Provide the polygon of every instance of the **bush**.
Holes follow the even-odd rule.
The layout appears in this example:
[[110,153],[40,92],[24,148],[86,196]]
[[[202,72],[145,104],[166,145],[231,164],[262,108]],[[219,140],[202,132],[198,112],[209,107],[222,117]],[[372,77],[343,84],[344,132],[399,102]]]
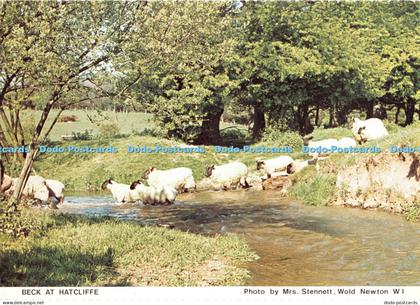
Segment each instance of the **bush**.
[[120,128],[116,123],[112,122],[104,122],[99,125],[99,133],[101,137],[106,138],[115,138],[118,134],[120,130]]
[[385,120],[384,123],[384,125],[387,130],[390,134],[395,133],[397,133],[401,127],[397,124],[394,123],[387,120]]
[[300,133],[287,131],[288,132],[283,132],[277,129],[272,127],[268,127],[263,134],[262,141],[263,142],[275,143],[276,144],[280,146],[289,146],[293,148],[295,150],[300,150],[303,145],[303,138],[298,134]]
[[146,128],[139,132],[134,130],[132,132],[133,135],[144,136],[148,136],[162,138],[166,138],[167,136],[167,135],[163,129],[154,127],[155,128]]
[[92,131],[93,130],[88,130],[86,128],[84,132],[72,132],[72,135],[71,140],[79,140],[84,141],[89,140],[93,138]]
[[58,122],[76,122],[78,119],[76,115],[64,115],[59,117]]
[[247,132],[246,130],[235,127],[227,127],[229,128],[222,129],[220,132],[222,138],[224,143],[231,144],[240,143],[246,141],[248,136]]

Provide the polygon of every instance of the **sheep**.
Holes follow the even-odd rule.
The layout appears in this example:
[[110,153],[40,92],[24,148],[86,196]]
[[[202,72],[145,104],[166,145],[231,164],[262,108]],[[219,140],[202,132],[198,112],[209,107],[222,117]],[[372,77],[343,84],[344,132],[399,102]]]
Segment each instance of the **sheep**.
[[121,184],[116,182],[110,178],[103,182],[101,186],[102,190],[106,190],[105,189],[109,190],[112,194],[114,199],[116,199],[118,204],[119,204],[136,201],[136,197],[137,193],[130,190],[130,186],[126,184]]
[[51,198],[55,198],[59,203],[63,203],[64,201],[64,188],[65,188],[64,184],[57,180],[46,179],[46,185],[49,191],[49,197]]
[[3,177],[2,182],[0,188],[0,193],[4,193],[12,186],[13,182],[12,178],[9,176],[5,174],[3,174]]
[[[49,197],[50,192],[46,184],[46,180],[40,176],[29,176],[25,186],[22,192],[22,197],[28,199],[35,199],[41,201],[41,203],[47,202],[50,196]],[[12,195],[15,189],[18,178],[12,178],[12,184],[6,192],[7,195]],[[51,206],[54,207],[54,205]]]
[[352,130],[353,134],[357,141],[361,144],[367,141],[375,140],[380,139],[389,135],[389,134],[381,120],[377,118],[371,118],[364,121],[354,117],[354,121],[352,125]]
[[[314,159],[318,159],[318,157],[326,157],[330,154],[333,147],[337,147],[339,144],[337,140],[332,138],[322,140],[318,141],[312,141],[313,136],[306,136],[304,139],[304,144],[307,148],[305,150],[309,152],[309,155],[313,157]],[[325,151],[328,150],[330,151]]]
[[[317,165],[317,158],[309,160],[301,161],[303,160],[295,160],[290,164],[288,165],[286,170],[288,175],[293,174],[299,172],[309,165]],[[318,168],[317,169],[318,171]]]
[[268,178],[270,178],[274,172],[282,171],[286,169],[288,165],[292,163],[293,159],[289,156],[279,156],[279,157],[271,159],[265,160],[258,160],[257,163],[257,170],[263,169],[267,175]]
[[356,147],[357,145],[356,141],[352,138],[348,137],[344,137],[339,140],[338,139],[338,143],[337,147],[342,148]]
[[144,205],[145,204],[153,204],[151,205],[160,204],[170,204],[174,203],[177,195],[177,191],[172,186],[166,185],[160,185],[156,187],[150,186],[146,186],[139,180],[133,182],[130,186],[130,190],[137,192],[138,200],[142,201]]
[[2,160],[0,160],[0,194],[3,194],[11,187],[13,182],[11,177],[5,174],[5,168],[3,164]]
[[206,168],[205,176],[210,178],[213,184],[222,186],[221,187],[225,190],[231,187],[237,188],[239,185],[246,188],[250,187],[246,179],[247,178],[248,170],[247,166],[241,162],[235,161],[230,163],[218,166],[212,165]]
[[191,189],[196,189],[196,186],[192,172],[190,168],[183,167],[175,168],[167,170],[159,170],[154,167],[149,167],[144,173],[141,178],[146,179],[150,186],[158,187],[160,185],[168,185],[172,187],[179,192],[187,192]]

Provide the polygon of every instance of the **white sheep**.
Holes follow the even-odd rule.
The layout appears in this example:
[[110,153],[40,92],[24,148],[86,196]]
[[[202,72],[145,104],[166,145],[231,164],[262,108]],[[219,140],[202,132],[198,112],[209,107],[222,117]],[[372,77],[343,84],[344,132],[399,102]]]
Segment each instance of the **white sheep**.
[[230,163],[218,166],[212,165],[207,167],[206,171],[205,176],[210,178],[215,185],[219,185],[225,190],[231,187],[237,188],[239,185],[245,187],[250,187],[246,180],[248,172],[247,166],[241,162],[235,161]]
[[338,142],[337,140],[332,138],[316,141],[312,140],[313,136],[308,136],[304,138],[304,144],[305,146],[304,151],[308,152],[310,156],[314,159],[318,159],[318,157],[325,157],[329,155],[332,151],[333,147],[337,147],[338,146]]
[[154,167],[149,167],[144,173],[142,177],[143,179],[147,179],[148,184],[151,186],[157,187],[161,185],[168,185],[172,187],[179,192],[186,192],[191,189],[195,189],[196,185],[191,168],[182,167],[165,170],[159,170]]
[[2,185],[1,183],[0,189],[0,193],[4,193],[12,186],[13,182],[12,178],[9,176],[5,174],[3,174]]
[[[287,167],[287,174],[293,174],[299,172],[309,165],[317,165],[317,159],[312,159],[310,160],[304,160],[306,161],[299,160],[295,160],[290,164]],[[318,168],[317,169],[318,171]]]
[[[29,176],[25,186],[22,192],[22,198],[32,199],[31,198],[40,200],[43,203],[47,202],[49,198],[49,191],[46,185],[46,181],[43,177],[39,176]],[[12,184],[6,192],[7,195],[12,195],[15,189],[18,178],[12,178]]]
[[276,172],[283,171],[287,168],[287,166],[293,162],[293,159],[289,156],[279,156],[279,157],[271,159],[265,160],[258,160],[257,163],[257,170],[263,169],[267,175],[268,179],[269,178]]
[[359,143],[364,143],[364,142],[373,140],[380,139],[389,135],[389,134],[381,120],[377,118],[371,118],[364,121],[354,117],[354,121],[352,125],[352,131],[354,136]]
[[152,186],[146,186],[139,180],[133,182],[130,186],[130,190],[137,192],[137,198],[145,204],[170,204],[174,203],[177,195],[177,191],[172,186],[166,185],[160,185],[156,187]]
[[63,183],[57,180],[46,179],[46,185],[49,191],[49,197],[51,198],[55,198],[59,203],[63,203],[64,201],[64,189],[65,187]]
[[114,199],[116,199],[118,203],[119,204],[136,201],[137,192],[134,192],[130,190],[130,186],[126,184],[123,184],[115,182],[111,177],[103,182],[101,186],[102,190],[106,190],[105,189],[109,190],[112,194]]
[[338,143],[337,147],[342,148],[356,147],[357,145],[356,141],[352,138],[348,137],[344,137],[339,140],[338,139]]

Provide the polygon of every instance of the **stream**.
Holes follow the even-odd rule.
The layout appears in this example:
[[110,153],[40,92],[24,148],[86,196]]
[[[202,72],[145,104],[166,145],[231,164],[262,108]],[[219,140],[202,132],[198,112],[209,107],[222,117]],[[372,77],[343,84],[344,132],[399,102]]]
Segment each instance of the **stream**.
[[340,207],[311,207],[292,200],[279,198],[278,192],[272,191],[256,192],[237,191],[233,192],[207,192],[178,195],[179,200],[173,206],[146,206],[135,204],[117,206],[111,196],[100,194],[75,194],[67,197],[60,209],[63,213],[82,214],[92,216],[110,216],[151,225],[158,224],[172,226],[176,229],[194,233],[208,235],[233,233],[243,238],[260,258],[243,266],[251,272],[251,277],[246,284],[255,286],[274,285],[420,285],[420,224],[407,222],[401,215],[395,215],[380,211],[371,211]]

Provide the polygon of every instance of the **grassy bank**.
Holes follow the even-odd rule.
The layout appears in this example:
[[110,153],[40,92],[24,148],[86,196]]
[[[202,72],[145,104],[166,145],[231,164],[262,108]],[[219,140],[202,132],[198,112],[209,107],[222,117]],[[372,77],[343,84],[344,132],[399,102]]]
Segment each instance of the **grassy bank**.
[[[210,164],[219,164],[234,160],[240,160],[250,167],[251,171],[255,171],[255,159],[260,158],[271,158],[282,154],[280,153],[269,154],[241,153],[216,153],[214,147],[208,146],[205,153],[151,153],[147,154],[139,153],[127,153],[127,145],[138,146],[184,146],[182,142],[146,136],[133,135],[123,138],[70,142],[65,144],[80,146],[103,146],[112,145],[120,151],[114,154],[43,154],[36,164],[36,171],[43,176],[58,179],[64,182],[68,190],[87,191],[98,190],[101,183],[108,177],[112,177],[117,181],[123,183],[129,183],[139,178],[145,169],[150,166],[154,166],[160,169],[165,169],[177,166],[186,166],[192,168],[197,181],[204,177],[204,168]],[[358,161],[371,156],[367,154],[335,154],[328,159],[320,162],[320,172],[316,172],[314,167],[309,167],[292,177],[294,184],[291,190],[291,195],[310,205],[327,205],[332,202],[338,191],[335,186],[336,174],[341,170],[353,165]],[[401,145],[416,146],[420,145],[420,123],[418,122],[408,127],[404,128],[391,124],[386,124],[391,136],[384,139],[367,143],[363,146],[377,146],[385,150],[392,145],[403,146]],[[294,158],[307,159],[307,155],[301,153],[299,149],[300,143],[298,138],[292,134],[288,134],[268,142],[257,143],[252,146],[272,146],[295,145],[295,152],[290,155]],[[314,133],[314,139],[339,138],[346,136],[351,136],[351,130],[344,128],[334,128],[332,129],[317,129]],[[418,215],[414,210],[410,210],[410,215]]]
[[[294,176],[292,179],[294,183],[291,189],[291,195],[310,205],[328,205],[334,200],[339,190],[335,186],[337,173],[355,164],[359,161],[370,157],[370,155],[364,154],[337,154],[332,156],[327,160],[321,161],[320,172],[317,173],[313,167],[309,167]],[[412,147],[420,146],[420,122],[418,122],[408,127],[404,128],[388,123],[387,128],[390,133],[389,137],[379,140],[370,142],[363,145],[367,147],[376,146],[385,151],[391,146],[395,145],[401,147],[405,145]],[[315,139],[323,139],[331,137],[338,138],[351,135],[349,130],[341,128],[332,129],[318,130],[314,133]],[[408,220],[417,221],[420,219],[420,201],[418,204],[407,208],[404,212]]]
[[146,227],[113,219],[89,219],[84,217],[60,215],[52,212],[31,209],[23,211],[21,216],[13,221],[30,228],[31,232],[27,238],[14,238],[4,232],[0,234],[0,286],[97,286],[101,285],[166,286],[229,285],[240,285],[248,276],[246,270],[236,267],[245,262],[256,258],[244,242],[233,236],[224,236],[206,237],[194,234],[154,227]]

